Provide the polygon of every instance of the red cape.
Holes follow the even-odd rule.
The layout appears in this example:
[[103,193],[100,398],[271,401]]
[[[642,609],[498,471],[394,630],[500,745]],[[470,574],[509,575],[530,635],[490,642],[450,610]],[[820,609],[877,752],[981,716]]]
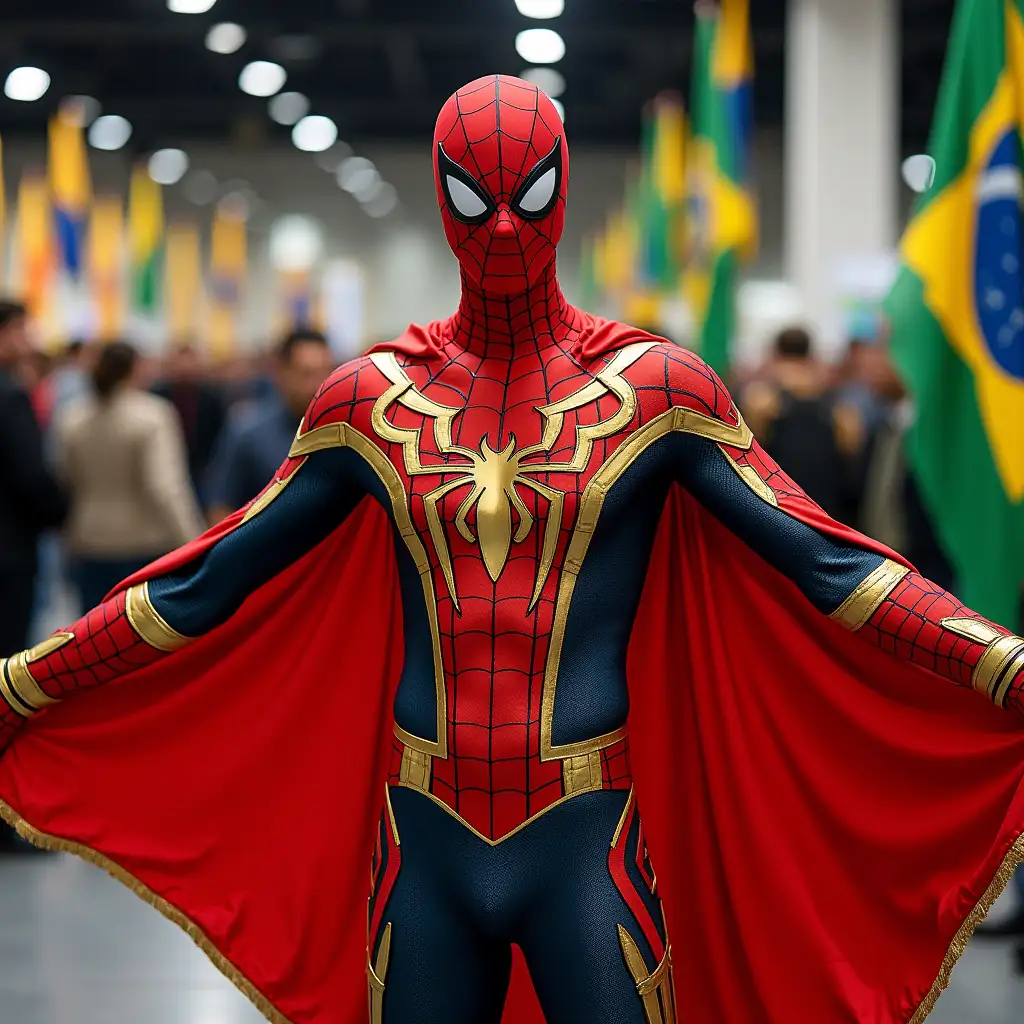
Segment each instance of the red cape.
[[[943,680],[892,659],[817,613],[793,585],[755,555],[679,489],[663,516],[629,653],[634,771],[652,855],[664,891],[679,1005],[692,1024],[917,1024],[926,1016],[971,932],[1024,855],[1024,731],[1018,718]],[[361,1024],[366,1018],[365,951],[366,877],[390,748],[391,704],[402,657],[401,615],[390,528],[382,510],[368,501],[314,551],[251,596],[228,624],[133,677],[48,709],[20,734],[0,762],[0,811],[38,843],[80,854],[110,871],[181,926],[272,1021],[295,1024]],[[543,1020],[519,962],[504,1024],[535,1024]],[[123,585],[160,574],[193,558],[239,522],[239,514]],[[806,503],[782,504],[790,513],[837,536],[857,537]]]

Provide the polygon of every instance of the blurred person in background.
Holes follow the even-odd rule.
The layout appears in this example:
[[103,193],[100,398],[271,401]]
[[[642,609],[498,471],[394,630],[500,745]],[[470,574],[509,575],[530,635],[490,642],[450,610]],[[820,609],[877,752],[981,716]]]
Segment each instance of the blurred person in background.
[[188,343],[174,348],[167,362],[165,377],[153,385],[153,393],[171,402],[177,411],[183,428],[188,458],[189,473],[196,492],[203,498],[203,485],[218,439],[224,426],[225,414],[224,402],[218,387],[205,378],[203,364],[195,347]]
[[94,607],[123,578],[170,550],[193,539],[204,527],[189,480],[184,440],[174,407],[166,400],[141,390],[136,383],[138,352],[126,342],[113,342],[102,348],[92,375],[93,393],[70,404],[55,424],[56,465],[71,494],[71,509],[67,531],[68,550],[75,562],[74,575],[84,608]]
[[944,588],[956,591],[956,582],[952,567],[942,548],[905,456],[905,440],[914,420],[913,403],[891,359],[887,343],[883,340],[863,348],[858,361],[858,376],[874,396],[875,407],[866,425],[863,489],[858,525],[864,532],[904,555],[924,574]]
[[209,511],[211,522],[218,522],[257,496],[285,459],[302,417],[320,386],[330,374],[335,364],[326,338],[321,332],[303,327],[292,331],[281,343],[276,353],[274,378],[275,388],[267,397],[243,405],[228,422],[215,454],[208,481]]
[[72,402],[90,393],[91,388],[90,371],[94,354],[94,349],[81,340],[75,339],[68,343],[60,362],[53,371],[49,380],[51,399],[51,415],[56,416]]
[[800,326],[781,330],[775,339],[771,355],[762,373],[743,390],[740,403],[748,423],[765,449],[804,490],[834,518],[849,524],[854,519],[856,502],[853,488],[856,459],[863,443],[860,418],[852,408],[837,399],[828,368],[815,358],[810,334]]
[[39,535],[46,529],[60,524],[66,514],[66,502],[57,481],[44,460],[42,432],[25,385],[25,373],[32,356],[27,313],[23,304],[0,300],[0,489],[0,656],[10,655],[25,646],[33,609]]

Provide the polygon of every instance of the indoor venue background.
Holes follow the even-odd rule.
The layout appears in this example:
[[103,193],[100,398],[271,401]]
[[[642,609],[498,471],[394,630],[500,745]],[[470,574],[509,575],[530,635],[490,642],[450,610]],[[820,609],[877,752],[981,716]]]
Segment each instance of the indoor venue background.
[[[7,373],[32,396],[44,466],[58,495],[24,542],[0,539],[0,591],[27,595],[25,643],[36,643],[75,618],[107,581],[136,567],[138,547],[119,550],[103,508],[97,538],[82,507],[96,480],[69,478],[67,465],[85,441],[76,434],[75,404],[90,401],[96,369],[115,340],[131,345],[123,383],[160,397],[179,456],[161,485],[174,526],[148,555],[168,550],[254,497],[252,481],[277,464],[311,392],[334,366],[417,323],[447,317],[459,302],[459,273],[439,221],[431,158],[433,119],[449,94],[473,78],[497,73],[529,77],[559,102],[572,155],[567,222],[558,271],[569,300],[605,316],[627,320],[701,352],[729,383],[755,431],[779,435],[780,395],[796,393],[816,410],[827,443],[805,434],[794,443],[808,490],[837,495],[830,512],[942,568],[947,584],[987,593],[997,575],[1002,590],[983,611],[1019,632],[1024,520],[1014,517],[1005,558],[978,584],[970,535],[910,456],[880,465],[878,437],[905,438],[917,403],[942,404],[941,382],[910,380],[886,304],[902,268],[900,237],[931,189],[930,143],[957,0],[682,0],[13,0],[0,8],[0,362],[6,332],[24,332],[29,348],[7,350]],[[253,1024],[262,1017],[176,928],[96,869],[69,855],[38,852],[9,833],[0,863],[0,1024]],[[1009,887],[992,916],[1006,934],[976,937],[930,1019],[937,1024],[1009,1024],[1024,1015],[1024,888]],[[1015,227],[1009,329],[1020,331],[1020,169],[1008,186]],[[697,59],[702,26],[736,42],[731,73]],[[692,101],[702,87],[736,117],[725,142]],[[965,492],[971,481],[950,464],[948,494]],[[266,829],[289,829],[289,821],[268,809]],[[1008,486],[1007,504],[1020,512],[1020,489]],[[840,458],[855,470],[838,482]]]

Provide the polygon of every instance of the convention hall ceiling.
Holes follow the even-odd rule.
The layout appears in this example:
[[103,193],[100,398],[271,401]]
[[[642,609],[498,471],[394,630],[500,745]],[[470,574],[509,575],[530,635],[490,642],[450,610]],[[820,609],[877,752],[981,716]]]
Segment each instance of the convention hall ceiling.
[[[566,56],[557,66],[567,84],[562,97],[574,142],[623,145],[636,143],[643,101],[661,89],[687,89],[694,17],[692,0],[567,0],[565,13],[555,22],[531,22],[519,14],[513,0],[218,0],[206,14],[172,14],[165,0],[26,0],[0,5],[0,73],[20,64],[38,65],[52,75],[51,89],[37,103],[16,102],[0,95],[0,133],[36,134],[62,95],[83,93],[97,98],[106,112],[124,115],[135,127],[131,145],[141,151],[197,138],[241,139],[253,144],[287,140],[289,130],[267,117],[267,102],[239,90],[238,73],[247,62],[262,59],[280,63],[288,73],[286,88],[309,96],[313,111],[335,119],[343,138],[421,141],[429,135],[438,106],[454,88],[474,77],[496,71],[518,74],[524,66],[515,49],[516,32],[528,27],[555,25],[566,41]],[[940,71],[952,0],[903,0],[903,146],[906,151],[924,144]],[[785,39],[784,0],[752,0],[757,68],[757,120],[761,125],[779,127],[783,110]],[[213,53],[203,45],[209,28],[219,22],[234,22],[246,29],[246,43],[233,54]]]

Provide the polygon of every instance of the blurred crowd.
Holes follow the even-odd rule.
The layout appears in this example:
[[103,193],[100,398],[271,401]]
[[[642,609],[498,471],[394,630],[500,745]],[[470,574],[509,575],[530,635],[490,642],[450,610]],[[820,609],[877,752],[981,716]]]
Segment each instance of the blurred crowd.
[[[31,342],[31,326],[22,305],[0,301],[0,464],[6,485],[0,493],[0,657],[18,651],[47,632],[45,618],[57,588],[69,585],[79,608],[90,608],[123,578],[217,522],[258,494],[284,459],[305,408],[335,364],[325,337],[312,329],[295,330],[263,354],[216,365],[205,363],[198,345],[179,344],[163,358],[144,355],[123,340],[99,346],[72,342],[60,356],[43,355]],[[730,382],[749,425],[769,453],[829,514],[902,552],[929,577],[955,591],[955,581],[903,457],[903,439],[912,422],[912,406],[891,361],[885,334],[851,338],[838,366],[817,358],[813,337],[801,327],[780,331],[762,364]]]
[[891,359],[887,335],[883,330],[849,338],[843,360],[834,365],[817,358],[812,336],[802,327],[790,327],[778,333],[763,364],[732,382],[741,411],[763,447],[796,482],[834,518],[865,533],[905,555],[924,575],[948,589],[956,590],[954,573],[939,541],[906,460],[904,439],[913,422],[913,405]]
[[179,344],[163,359],[144,354],[124,340],[98,345],[73,342],[57,357],[41,353],[33,341],[27,310],[16,302],[0,301],[0,534],[0,657],[8,656],[48,634],[58,623],[52,621],[55,605],[70,615],[98,604],[119,581],[166,552],[180,546],[255,497],[284,460],[305,409],[335,365],[326,338],[314,329],[297,329],[264,354],[207,366],[195,345]]

